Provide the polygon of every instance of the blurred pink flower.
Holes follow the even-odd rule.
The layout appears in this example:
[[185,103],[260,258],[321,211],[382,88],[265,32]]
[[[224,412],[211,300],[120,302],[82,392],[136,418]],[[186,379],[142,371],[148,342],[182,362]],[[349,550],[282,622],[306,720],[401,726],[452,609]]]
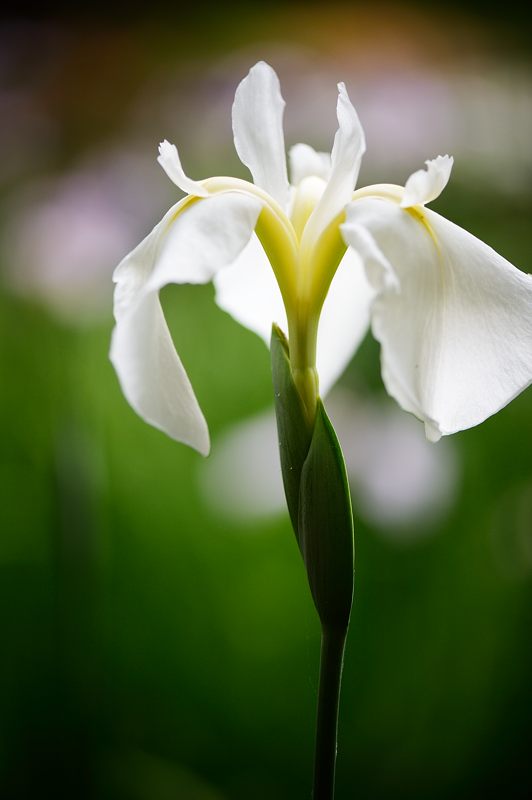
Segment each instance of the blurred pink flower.
[[[39,300],[68,322],[83,323],[107,315],[110,310],[109,289],[113,266],[124,251],[131,247],[158,202],[165,202],[164,185],[137,153],[120,150],[85,164],[72,172],[27,186],[14,198],[3,233],[2,246],[6,268],[4,279],[13,290]],[[139,178],[143,188],[138,190]]]

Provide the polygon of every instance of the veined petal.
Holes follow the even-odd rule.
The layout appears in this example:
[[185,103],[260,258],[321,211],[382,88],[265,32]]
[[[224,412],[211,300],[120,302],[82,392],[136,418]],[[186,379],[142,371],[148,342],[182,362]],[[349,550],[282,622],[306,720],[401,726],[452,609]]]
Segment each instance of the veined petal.
[[362,225],[373,235],[384,269],[396,271],[400,289],[384,286],[372,305],[372,329],[381,346],[382,372],[387,390],[403,408],[424,420],[428,438],[436,440],[441,436],[474,426],[499,410],[532,382],[532,277],[515,268],[486,244],[434,212],[427,210],[406,211],[394,203],[377,199],[363,199],[350,205],[343,233],[350,240],[352,226]]
[[319,327],[317,345],[317,366],[320,395],[325,396],[346,368],[367,332],[369,325],[370,307],[374,291],[367,280],[362,260],[354,250],[348,248],[335,274],[321,313]]
[[282,97],[278,78],[274,70],[267,64],[261,61],[255,65],[237,87],[232,112],[233,132],[236,151],[243,164],[249,168],[256,185],[268,192],[283,208],[287,207],[289,195],[283,128],[283,117],[285,102]]
[[206,423],[182,364],[175,350],[158,297],[158,290],[167,283],[201,283],[209,281],[218,270],[233,262],[249,240],[261,208],[261,203],[256,199],[237,192],[229,192],[198,201],[185,200],[173,207],[145,240],[121,262],[115,271],[115,311],[116,325],[113,333],[110,356],[119,378],[123,392],[131,405],[141,417],[173,438],[190,445],[206,456],[209,449],[209,437]]
[[157,160],[168,176],[181,190],[187,194],[203,197],[208,196],[208,191],[198,182],[187,177],[183,170],[176,146],[165,140],[159,144],[159,155]]
[[238,191],[230,191],[211,196],[193,204],[171,222],[158,249],[156,262],[147,282],[148,290],[157,290],[169,283],[180,283],[201,284],[209,282],[219,270],[232,263],[247,244],[255,227],[262,205],[260,199]]
[[269,347],[271,337],[272,322],[278,323],[282,330],[287,331],[286,314],[280,291],[270,264],[262,246],[254,234],[248,244],[232,264],[215,275],[213,280],[216,291],[216,302],[220,308],[227,312],[239,323],[258,334]]
[[331,157],[329,153],[316,151],[309,145],[302,143],[298,143],[290,148],[289,155],[291,182],[292,186],[297,186],[304,178],[311,177],[318,177],[328,181],[331,170]]
[[407,208],[417,205],[424,205],[436,199],[441,193],[448,183],[454,161],[452,157],[445,155],[425,162],[426,168],[417,171],[410,176],[405,185],[404,195],[400,207]]
[[338,89],[337,115],[339,126],[335,136],[331,157],[331,170],[329,180],[324,192],[309,220],[305,231],[304,238],[309,245],[316,240],[329,223],[342,211],[351,198],[358,176],[362,157],[365,151],[365,136],[357,114],[350,100],[344,84],[339,82]]

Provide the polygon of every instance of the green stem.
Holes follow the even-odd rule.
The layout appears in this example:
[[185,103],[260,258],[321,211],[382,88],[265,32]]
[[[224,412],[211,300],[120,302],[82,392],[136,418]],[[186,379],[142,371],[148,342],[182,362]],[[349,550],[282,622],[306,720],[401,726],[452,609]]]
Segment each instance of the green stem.
[[324,628],[322,632],[321,655],[315,753],[313,800],[333,800],[334,796],[335,771],[337,747],[337,735],[340,689],[345,645],[347,630],[329,631]]

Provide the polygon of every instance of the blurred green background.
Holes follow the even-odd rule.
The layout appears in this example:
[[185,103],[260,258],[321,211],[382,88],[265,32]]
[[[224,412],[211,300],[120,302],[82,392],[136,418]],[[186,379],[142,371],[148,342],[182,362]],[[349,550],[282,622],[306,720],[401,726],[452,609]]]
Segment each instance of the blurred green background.
[[[153,3],[140,14],[6,17],[0,23],[1,192],[0,371],[0,635],[0,798],[64,797],[109,800],[228,800],[308,798],[310,785],[320,632],[287,516],[276,507],[254,516],[219,498],[204,459],[147,426],[127,407],[107,358],[111,327],[111,269],[174,202],[174,189],[155,162],[156,145],[164,137],[176,142],[189,175],[246,174],[231,148],[230,107],[237,83],[260,57],[277,68],[286,101],[286,139],[328,150],[335,131],[335,81],[345,80],[367,133],[368,149],[360,183],[403,181],[427,159],[448,151],[456,157],[452,181],[435,208],[532,272],[532,69],[524,20],[490,13],[488,8],[422,4],[242,5],[180,13]],[[368,336],[330,403],[364,408],[351,427],[342,410],[346,447],[346,457],[356,463],[358,437],[364,437],[364,464],[352,467],[356,530],[356,597],[344,674],[337,798],[527,798],[532,795],[532,390],[525,392],[492,420],[425,451],[419,426],[384,441],[371,438],[381,416],[396,414],[381,385],[377,345]],[[271,407],[269,356],[263,344],[215,307],[211,287],[170,287],[163,296],[175,340],[212,431],[214,460],[236,425]],[[368,478],[372,452],[379,447],[375,478]],[[411,475],[397,498],[396,479]]]

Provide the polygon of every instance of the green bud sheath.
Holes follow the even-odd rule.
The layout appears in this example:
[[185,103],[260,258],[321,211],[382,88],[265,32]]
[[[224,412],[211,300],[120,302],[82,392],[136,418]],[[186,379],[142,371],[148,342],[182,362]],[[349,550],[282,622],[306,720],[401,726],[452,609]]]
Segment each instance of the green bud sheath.
[[309,426],[301,398],[294,382],[290,365],[288,342],[280,330],[275,325],[272,330],[271,349],[272,371],[282,473],[287,503],[292,523],[305,564],[313,599],[324,629],[339,631],[347,631],[352,602],[354,581],[354,549],[352,508],[344,460],[336,435],[319,397],[313,427]]
[[314,601],[324,629],[330,631],[347,631],[352,604],[354,584],[354,551],[353,520],[350,495],[343,456],[334,430],[327,416],[322,401],[318,399],[314,430],[308,454],[302,468],[299,497],[299,530],[300,544]]
[[340,689],[344,650],[352,603],[354,583],[354,545],[352,508],[344,460],[335,432],[327,416],[321,398],[317,398],[312,424],[293,377],[288,341],[274,324],[271,341],[271,357],[281,465],[286,498],[291,520],[305,565],[312,596],[321,622],[322,634],[313,791],[313,800],[333,800],[334,790]]
[[309,450],[312,437],[312,429],[309,425],[302,400],[293,379],[290,363],[288,343],[282,331],[275,324],[272,329],[271,346],[271,360],[280,456],[283,480],[288,509],[296,537],[301,548],[299,532],[299,495],[302,469]]

